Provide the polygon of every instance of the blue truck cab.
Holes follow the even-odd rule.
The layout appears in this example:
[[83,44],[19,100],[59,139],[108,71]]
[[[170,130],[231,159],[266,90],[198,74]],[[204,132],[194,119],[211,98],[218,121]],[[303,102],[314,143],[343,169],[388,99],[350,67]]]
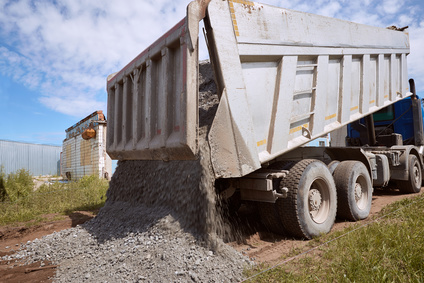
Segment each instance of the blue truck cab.
[[[421,120],[424,115],[423,101],[417,94],[414,98],[409,97],[404,99],[377,112],[372,115],[373,116],[376,144],[373,145],[382,146],[405,145],[417,145],[415,138],[416,134],[414,125],[413,105],[412,100],[415,99],[419,100],[420,111]],[[346,146],[358,146],[371,145],[367,133],[366,119],[361,119],[348,125],[347,129]]]

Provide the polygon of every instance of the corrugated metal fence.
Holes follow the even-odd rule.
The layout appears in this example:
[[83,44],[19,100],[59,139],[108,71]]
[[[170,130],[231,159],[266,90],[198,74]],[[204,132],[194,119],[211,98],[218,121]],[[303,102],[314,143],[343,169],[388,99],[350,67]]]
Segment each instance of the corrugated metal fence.
[[62,150],[61,146],[46,145],[25,143],[12,141],[0,140],[0,166],[3,166],[3,172],[7,174],[11,173],[23,168],[30,171],[31,175],[37,176],[40,175],[60,175],[60,154]]

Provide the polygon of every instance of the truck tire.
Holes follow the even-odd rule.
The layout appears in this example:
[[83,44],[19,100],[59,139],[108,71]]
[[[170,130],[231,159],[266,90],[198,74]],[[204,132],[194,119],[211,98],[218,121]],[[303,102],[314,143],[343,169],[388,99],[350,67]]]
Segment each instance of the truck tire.
[[409,163],[409,179],[406,181],[397,181],[397,182],[400,192],[405,193],[419,193],[421,189],[422,179],[422,174],[421,167],[420,163],[418,159],[415,155],[409,155],[408,161]]
[[329,232],[334,225],[337,208],[337,197],[336,190],[333,178],[327,166],[322,161],[311,159],[306,159],[297,162],[289,171],[289,175],[280,182],[280,188],[286,187],[288,190],[287,198],[278,199],[276,204],[283,226],[287,232],[296,237],[309,239]]
[[327,166],[328,167],[331,174],[333,174],[335,170],[340,163],[340,161],[336,160],[334,160],[330,162]]
[[281,222],[278,212],[276,209],[275,203],[270,203],[260,202],[256,204],[258,209],[261,221],[264,225],[267,230],[276,234],[282,235],[286,234],[282,223]]
[[356,161],[343,161],[338,165],[333,174],[334,179],[337,191],[338,206],[337,213],[337,218],[355,221],[367,218],[369,215],[371,209],[372,195],[373,190],[370,176],[368,170],[362,162]]

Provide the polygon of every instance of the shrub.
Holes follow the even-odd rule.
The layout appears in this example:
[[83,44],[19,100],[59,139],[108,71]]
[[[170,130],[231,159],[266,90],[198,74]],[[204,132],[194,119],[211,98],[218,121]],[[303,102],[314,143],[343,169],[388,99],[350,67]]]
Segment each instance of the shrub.
[[84,176],[74,184],[80,188],[86,189],[100,187],[108,187],[108,181],[105,179],[101,179],[97,176],[96,175],[92,175],[88,176]]
[[19,169],[16,173],[12,173],[8,174],[5,184],[6,191],[7,197],[10,201],[14,202],[21,198],[26,197],[33,192],[34,186],[33,180],[31,175],[29,171],[24,169]]

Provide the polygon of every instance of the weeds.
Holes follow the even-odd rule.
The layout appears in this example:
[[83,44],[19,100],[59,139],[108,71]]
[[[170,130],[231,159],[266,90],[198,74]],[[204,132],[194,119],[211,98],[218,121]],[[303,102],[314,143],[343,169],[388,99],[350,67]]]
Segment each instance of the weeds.
[[5,185],[6,191],[5,195],[7,200],[13,202],[17,201],[19,199],[26,197],[33,192],[34,186],[31,175],[29,171],[24,169],[20,169],[15,173],[11,173],[7,176]]
[[[33,185],[32,180],[30,185],[25,177],[25,172],[18,173],[11,178],[7,178],[5,184],[7,195],[7,201],[0,203],[0,225],[10,224],[20,222],[33,221],[37,222],[42,220],[42,215],[46,214],[57,213],[66,215],[79,210],[96,210],[104,205],[106,198],[106,192],[109,185],[108,181],[104,179],[100,179],[96,176],[86,176],[76,182],[71,182],[66,184],[57,182],[52,184],[43,184],[37,191],[33,191]],[[0,175],[0,187],[2,177]]]

